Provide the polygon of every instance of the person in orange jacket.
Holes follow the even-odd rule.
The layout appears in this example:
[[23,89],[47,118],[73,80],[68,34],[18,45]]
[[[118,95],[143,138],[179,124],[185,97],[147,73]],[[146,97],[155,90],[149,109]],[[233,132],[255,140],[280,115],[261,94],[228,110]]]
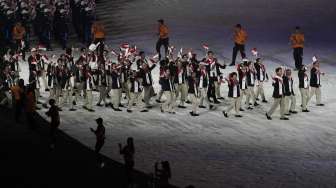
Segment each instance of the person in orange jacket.
[[290,36],[290,41],[293,49],[293,53],[295,64],[296,69],[299,70],[301,67],[303,59],[303,55],[304,39],[304,35],[301,30],[299,26],[298,25],[295,29],[294,33]]
[[161,20],[158,20],[159,26],[158,32],[159,38],[156,44],[156,50],[159,55],[159,60],[161,60],[161,47],[163,44],[165,51],[165,56],[167,56],[168,52],[169,41],[168,32],[168,27],[164,24],[164,20],[163,19],[159,19]]
[[22,26],[21,22],[17,22],[13,29],[12,34],[13,38],[15,41],[15,47],[17,52],[21,52],[22,54],[23,59],[25,60],[25,53],[23,43],[26,32],[25,28]]
[[230,66],[234,66],[235,64],[236,58],[239,50],[241,56],[243,60],[246,56],[245,51],[245,44],[247,40],[247,32],[242,28],[241,24],[237,24],[235,27],[234,34],[234,43],[232,59],[232,64],[231,62]]
[[104,48],[103,41],[104,43],[105,37],[105,28],[101,22],[97,21],[95,22],[94,22],[91,28],[91,31],[93,35],[93,43],[98,44],[96,43],[100,42],[100,44],[98,48],[97,49],[99,53],[99,54],[103,54]]

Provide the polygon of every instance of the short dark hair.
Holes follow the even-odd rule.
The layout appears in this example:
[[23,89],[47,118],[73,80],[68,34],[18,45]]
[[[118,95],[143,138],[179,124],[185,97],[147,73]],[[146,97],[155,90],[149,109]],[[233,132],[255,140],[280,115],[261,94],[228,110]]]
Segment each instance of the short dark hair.
[[55,103],[56,102],[55,99],[50,99],[49,101],[49,105],[53,106]]
[[214,54],[213,51],[210,50],[210,52],[209,50],[207,54],[211,54],[209,53]]
[[162,24],[164,23],[164,20],[163,19],[159,19],[158,22]]
[[242,28],[241,24],[236,24],[237,29],[238,28]]
[[300,26],[296,26],[295,28],[296,30],[300,30],[302,28]]
[[274,70],[277,72],[278,72],[283,69],[280,67],[279,67]]

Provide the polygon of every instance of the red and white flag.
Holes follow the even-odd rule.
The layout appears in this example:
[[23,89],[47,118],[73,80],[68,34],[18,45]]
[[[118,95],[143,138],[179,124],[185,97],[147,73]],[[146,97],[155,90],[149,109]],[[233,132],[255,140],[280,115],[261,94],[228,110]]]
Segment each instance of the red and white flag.
[[318,60],[317,56],[313,56],[312,59],[313,63],[318,61]]
[[207,52],[209,50],[209,46],[207,44],[203,44],[202,46]]
[[257,58],[258,54],[257,48],[253,48],[251,51],[254,57],[255,55]]

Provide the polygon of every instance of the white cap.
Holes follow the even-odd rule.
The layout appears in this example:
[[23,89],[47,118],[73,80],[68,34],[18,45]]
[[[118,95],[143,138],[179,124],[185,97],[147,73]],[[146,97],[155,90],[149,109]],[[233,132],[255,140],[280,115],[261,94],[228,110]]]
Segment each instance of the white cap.
[[38,50],[36,48],[32,48],[31,51],[32,52],[36,52]]
[[245,58],[241,61],[246,62],[250,61],[246,58]]
[[89,7],[87,7],[86,6],[85,11],[91,11],[93,9]]
[[13,13],[15,12],[11,10],[9,10],[5,13],[8,15],[12,14]]
[[24,9],[21,13],[23,14],[27,14],[28,12],[28,11]]

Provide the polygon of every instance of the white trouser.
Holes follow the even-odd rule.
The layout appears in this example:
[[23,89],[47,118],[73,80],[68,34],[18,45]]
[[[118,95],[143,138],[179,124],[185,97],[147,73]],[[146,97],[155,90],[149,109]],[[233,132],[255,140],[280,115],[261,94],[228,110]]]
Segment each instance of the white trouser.
[[107,104],[106,101],[107,90],[106,86],[101,86],[97,87],[99,88],[99,97],[98,104],[100,104],[103,100],[104,104]]
[[256,94],[256,98],[258,98],[260,94],[262,100],[265,100],[264,88],[263,84],[264,86],[264,82],[263,81],[259,81],[257,87]]
[[128,105],[128,110],[132,110],[133,104],[136,103],[137,107],[141,109],[142,110],[146,109],[145,108],[145,106],[142,101],[141,92],[137,92],[137,93],[130,92],[130,99]]
[[280,98],[273,98],[274,100],[272,105],[270,109],[267,113],[269,116],[273,116],[272,115],[274,112],[278,107],[280,104],[280,115],[282,119],[284,117],[285,107],[285,98],[283,97]]
[[176,100],[180,95],[180,104],[183,105],[184,105],[184,103],[187,97],[187,89],[188,89],[186,84],[185,83],[183,84],[175,84],[176,92]]
[[302,109],[305,110],[307,109],[307,107],[309,96],[309,89],[307,88],[308,89],[302,88],[300,88],[301,100]]
[[312,87],[310,88],[310,92],[307,104],[309,102],[311,98],[315,95],[316,97],[316,104],[321,104],[321,88],[319,87]]
[[167,100],[163,103],[162,107],[164,111],[174,112],[173,111],[175,106],[176,100],[175,92],[171,91],[164,91],[163,95],[165,95],[166,99]]
[[192,106],[192,111],[195,115],[197,113],[197,109],[199,105],[199,98],[194,94],[189,94],[190,100],[191,98]]
[[254,86],[248,86],[247,92],[248,90],[248,92],[246,100],[247,106],[248,104],[249,106],[250,100],[252,104],[254,104],[256,100],[255,94],[254,91]]
[[113,105],[113,107],[117,109],[118,108],[119,108],[120,101],[121,97],[120,99],[121,93],[121,89],[111,89],[111,96],[112,100],[111,101]]
[[232,109],[234,109],[237,116],[239,114],[240,110],[241,101],[240,97],[233,98],[231,97],[229,98],[230,100],[230,105],[226,108],[225,112],[229,113]]
[[92,106],[93,100],[92,90],[86,90],[85,104],[84,105],[86,108],[92,110]]
[[289,111],[295,111],[296,101],[296,96],[294,95],[290,95],[292,96],[285,96],[285,114],[289,114]]

